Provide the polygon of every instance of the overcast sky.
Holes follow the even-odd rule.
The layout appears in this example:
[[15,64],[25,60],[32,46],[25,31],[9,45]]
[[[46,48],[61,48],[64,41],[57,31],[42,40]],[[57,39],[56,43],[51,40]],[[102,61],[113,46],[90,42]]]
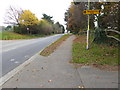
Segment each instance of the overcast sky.
[[65,11],[69,8],[70,2],[74,0],[3,0],[1,1],[0,10],[0,26],[3,25],[5,14],[10,5],[15,7],[19,8],[19,7],[23,9],[23,10],[28,9],[36,15],[39,19],[41,18],[43,13],[47,13],[45,14],[50,15],[54,17],[52,18],[56,21],[54,22],[58,21],[62,24],[65,24],[64,19],[64,15]]

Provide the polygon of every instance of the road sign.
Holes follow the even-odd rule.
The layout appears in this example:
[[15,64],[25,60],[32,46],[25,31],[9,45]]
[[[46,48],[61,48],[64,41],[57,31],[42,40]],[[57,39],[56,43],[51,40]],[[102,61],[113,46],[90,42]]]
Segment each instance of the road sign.
[[84,10],[83,13],[84,15],[91,14],[100,14],[100,10]]

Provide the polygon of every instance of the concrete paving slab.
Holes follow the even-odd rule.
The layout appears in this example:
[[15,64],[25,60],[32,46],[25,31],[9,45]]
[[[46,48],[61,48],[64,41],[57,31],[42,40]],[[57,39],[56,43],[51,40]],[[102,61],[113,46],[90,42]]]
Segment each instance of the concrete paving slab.
[[84,67],[78,68],[78,71],[80,75],[84,85],[86,88],[118,88],[118,71],[106,71],[97,69],[90,66],[82,66]]

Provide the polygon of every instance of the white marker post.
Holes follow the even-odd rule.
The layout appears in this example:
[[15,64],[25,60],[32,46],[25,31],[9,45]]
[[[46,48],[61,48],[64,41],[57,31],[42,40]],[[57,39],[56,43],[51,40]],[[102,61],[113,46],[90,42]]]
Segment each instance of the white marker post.
[[[86,45],[87,43],[86,47],[87,51],[89,48],[89,28],[90,30],[89,22],[90,18],[88,13],[88,27],[87,32],[87,36]],[[90,0],[88,0],[88,11],[90,8]]]

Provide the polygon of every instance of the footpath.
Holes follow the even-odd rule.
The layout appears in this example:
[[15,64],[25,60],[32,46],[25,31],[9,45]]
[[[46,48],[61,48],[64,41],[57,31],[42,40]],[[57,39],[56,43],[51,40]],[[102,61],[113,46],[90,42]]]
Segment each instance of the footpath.
[[69,61],[72,59],[72,41],[76,38],[73,36],[71,36],[58,47],[56,51],[49,56],[47,57],[45,57],[38,55],[34,58],[35,59],[23,68],[25,69],[22,70],[6,82],[2,87],[3,88],[118,88],[118,72],[116,71],[105,71],[101,70],[88,66],[83,66],[79,68],[75,68],[77,67]]

